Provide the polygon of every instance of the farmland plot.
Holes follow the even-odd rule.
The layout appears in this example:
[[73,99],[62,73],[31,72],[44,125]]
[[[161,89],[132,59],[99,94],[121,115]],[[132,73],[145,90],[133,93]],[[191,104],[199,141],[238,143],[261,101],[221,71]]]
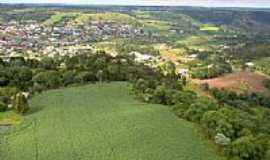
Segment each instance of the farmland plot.
[[49,91],[36,96],[32,99],[31,104],[33,113],[26,117],[24,124],[18,128],[13,129],[3,137],[0,146],[0,152],[1,160],[202,160],[218,160],[219,158],[217,154],[201,137],[195,130],[193,124],[177,118],[167,107],[161,105],[147,104],[142,103],[136,100],[130,95],[128,87],[126,83],[112,83],[110,84],[100,84]]

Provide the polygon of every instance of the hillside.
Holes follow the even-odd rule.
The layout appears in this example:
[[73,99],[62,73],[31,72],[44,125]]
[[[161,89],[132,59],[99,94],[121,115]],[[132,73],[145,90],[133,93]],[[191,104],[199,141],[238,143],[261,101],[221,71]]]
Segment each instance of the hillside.
[[177,118],[167,107],[160,105],[145,104],[133,99],[130,94],[126,83],[110,83],[112,84],[92,85],[81,87],[49,91],[34,97],[30,104],[36,112],[27,117],[28,126],[21,129],[16,129],[17,131],[5,136],[7,142],[2,149],[1,160],[34,160],[56,159],[60,160],[69,159],[79,159],[83,160],[94,159],[102,160],[104,159],[127,160],[143,159],[146,160],[159,160],[170,159],[185,160],[189,159],[196,160],[217,160],[218,156],[200,137],[195,130],[193,124]]

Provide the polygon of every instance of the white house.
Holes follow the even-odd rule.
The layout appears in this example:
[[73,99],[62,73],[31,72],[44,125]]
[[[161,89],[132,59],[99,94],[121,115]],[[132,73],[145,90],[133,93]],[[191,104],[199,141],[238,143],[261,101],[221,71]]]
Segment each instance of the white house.
[[136,61],[141,61],[139,62],[146,61],[147,61],[153,58],[152,57],[151,55],[144,54],[137,52],[133,51],[135,52],[130,52],[129,54],[130,56],[134,56]]

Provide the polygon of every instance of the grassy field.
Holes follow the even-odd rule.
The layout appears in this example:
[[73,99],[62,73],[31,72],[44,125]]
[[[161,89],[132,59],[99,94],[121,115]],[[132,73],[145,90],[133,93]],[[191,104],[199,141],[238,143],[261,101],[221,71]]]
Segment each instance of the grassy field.
[[83,23],[87,23],[93,21],[111,22],[113,22],[119,24],[140,25],[139,24],[137,20],[137,19],[127,14],[118,13],[114,12],[103,12],[105,13],[88,14],[80,14],[75,20],[75,22],[85,24]]
[[67,17],[65,18],[69,17],[70,18],[75,17],[78,15],[75,13],[64,13],[58,12],[60,13],[55,13],[57,14],[53,15],[48,19],[42,23],[42,25],[47,26],[52,26],[56,25],[56,24],[61,22],[63,19],[63,18]]
[[218,31],[221,29],[217,27],[212,25],[204,25],[202,26],[201,26],[200,30],[203,31]]
[[260,59],[255,61],[256,68],[261,71],[270,76],[270,57],[264,57],[266,58],[262,58]]
[[36,96],[31,100],[31,105],[33,113],[28,115],[23,126],[13,129],[2,138],[2,143],[0,143],[0,152],[1,160],[92,160],[196,160],[218,160],[219,158],[217,154],[207,142],[205,142],[197,132],[193,124],[177,118],[166,106],[142,103],[134,99],[130,94],[128,87],[126,83],[113,83],[109,84],[101,84],[57,90],[52,90]]
[[18,124],[20,124],[23,118],[21,118],[23,117],[17,114],[13,111],[8,111],[6,112],[0,112],[0,126],[3,125]]

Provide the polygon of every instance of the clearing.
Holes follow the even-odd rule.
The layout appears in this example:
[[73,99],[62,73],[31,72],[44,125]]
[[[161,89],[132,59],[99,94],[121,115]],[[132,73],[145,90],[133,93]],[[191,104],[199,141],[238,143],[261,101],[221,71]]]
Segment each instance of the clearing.
[[165,106],[152,104],[146,104],[136,100],[130,93],[127,83],[117,82],[106,84],[95,84],[79,87],[75,87],[49,91],[35,96],[31,102],[31,106],[33,113],[27,116],[25,122],[20,127],[16,127],[2,137],[2,143],[0,143],[0,150],[1,160],[91,160],[181,160],[218,160],[220,158],[211,145],[202,138],[193,124],[178,118]]
[[223,88],[228,89],[233,91],[237,91],[252,90],[269,94],[269,90],[264,86],[263,82],[267,77],[264,75],[259,73],[246,71],[241,71],[243,72],[238,72],[227,74],[223,76],[216,78],[204,80],[194,80],[198,83],[208,83],[211,89],[212,88]]

